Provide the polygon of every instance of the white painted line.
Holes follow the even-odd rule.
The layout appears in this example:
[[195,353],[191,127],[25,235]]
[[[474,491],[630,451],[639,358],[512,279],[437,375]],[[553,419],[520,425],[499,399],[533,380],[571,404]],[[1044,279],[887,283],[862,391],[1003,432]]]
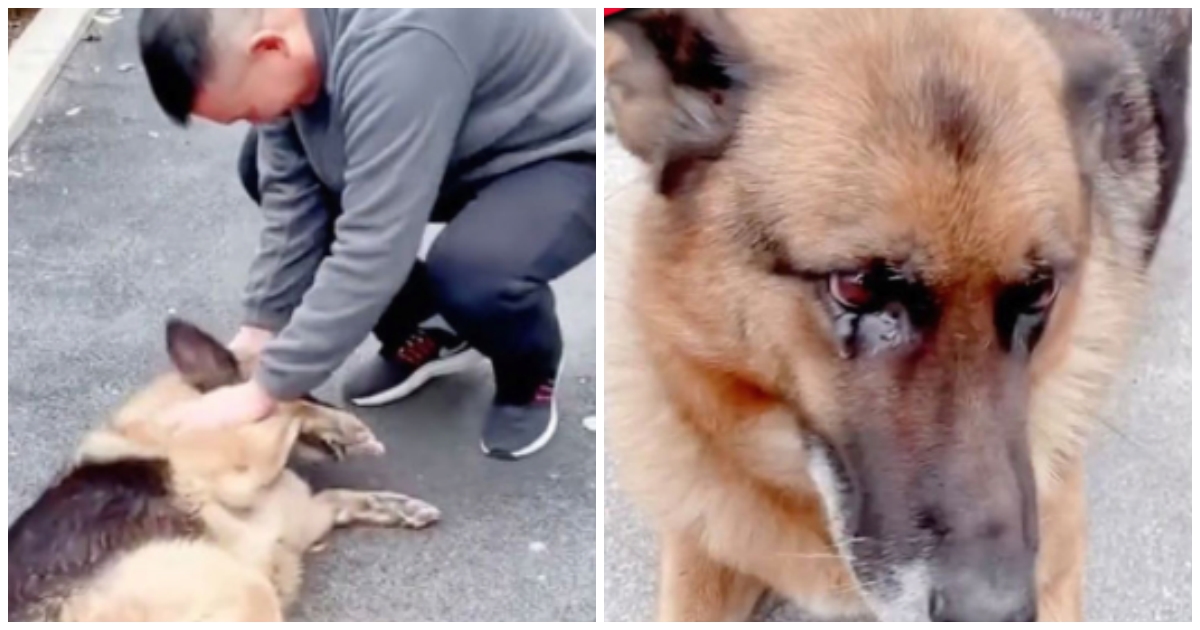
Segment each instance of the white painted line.
[[8,54],[8,145],[10,149],[27,126],[41,98],[49,88],[74,46],[78,43],[96,8],[42,8],[13,45]]

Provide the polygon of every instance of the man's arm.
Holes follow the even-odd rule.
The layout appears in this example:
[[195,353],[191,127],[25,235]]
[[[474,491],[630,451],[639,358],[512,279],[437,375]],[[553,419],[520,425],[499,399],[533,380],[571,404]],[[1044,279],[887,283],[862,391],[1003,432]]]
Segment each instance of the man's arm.
[[335,224],[335,238],[330,255],[321,262],[312,286],[288,324],[264,350],[255,379],[276,399],[285,401],[307,393],[325,381],[367,335],[410,274],[471,96],[471,76],[454,51],[438,36],[422,30],[371,32],[348,51],[335,87],[345,140],[347,162],[341,214]]
[[325,204],[322,187],[309,165],[290,118],[264,125],[258,129],[258,167],[261,191],[261,208],[265,221],[258,250],[250,268],[243,298],[244,313],[243,326],[277,332],[284,327],[311,284],[327,246],[330,216]]

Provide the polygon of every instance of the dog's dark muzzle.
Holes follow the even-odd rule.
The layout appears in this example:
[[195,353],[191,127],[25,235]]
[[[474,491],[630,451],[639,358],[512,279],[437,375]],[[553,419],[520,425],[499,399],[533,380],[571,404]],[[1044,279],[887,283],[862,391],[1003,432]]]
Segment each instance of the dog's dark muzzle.
[[[860,439],[836,449],[828,449],[843,497],[838,498],[856,573],[863,585],[879,584],[875,599],[897,598],[894,574],[904,567],[921,567],[927,578],[928,616],[933,621],[1033,621],[1036,616],[1035,568],[1038,545],[1036,498],[1028,450],[1022,440],[995,441],[991,450],[943,448],[926,451],[916,457],[895,451],[895,441]],[[914,593],[903,593],[909,601]]]

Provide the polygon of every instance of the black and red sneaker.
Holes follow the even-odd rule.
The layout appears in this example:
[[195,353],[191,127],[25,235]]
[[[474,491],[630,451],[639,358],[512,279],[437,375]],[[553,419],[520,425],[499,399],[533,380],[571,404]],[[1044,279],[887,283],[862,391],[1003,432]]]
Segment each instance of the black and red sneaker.
[[346,380],[343,391],[345,398],[355,405],[367,407],[384,405],[404,398],[432,379],[468,369],[484,360],[482,355],[454,333],[438,328],[418,328],[402,342],[398,348],[386,348],[352,373]]
[[503,460],[517,460],[531,455],[546,446],[554,435],[557,425],[557,408],[555,398],[555,386],[557,377],[551,377],[536,384],[531,393],[514,396],[498,387],[497,396],[486,418],[481,443],[482,451],[490,457]]

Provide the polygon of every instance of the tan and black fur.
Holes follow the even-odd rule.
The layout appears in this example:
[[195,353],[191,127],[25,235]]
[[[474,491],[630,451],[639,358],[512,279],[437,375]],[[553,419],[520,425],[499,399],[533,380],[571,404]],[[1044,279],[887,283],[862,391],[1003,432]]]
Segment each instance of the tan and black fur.
[[9,621],[281,621],[299,590],[304,555],[319,547],[333,527],[356,525],[425,527],[440,518],[434,506],[398,493],[332,489],[314,494],[300,477],[285,467],[293,452],[308,457],[383,454],[383,448],[366,425],[351,415],[311,400],[282,404],[275,414],[254,425],[230,428],[181,430],[164,422],[164,412],[207,391],[241,381],[253,360],[239,360],[216,341],[190,324],[176,320],[167,325],[167,344],[176,370],[157,379],[126,402],[105,425],[86,436],[70,469],[9,527]]
[[606,20],[605,70],[616,134],[650,168],[652,187],[627,225],[609,211],[606,317],[606,418],[621,485],[652,517],[661,542],[658,617],[664,620],[746,619],[769,589],[820,617],[885,620],[1081,620],[1085,546],[1082,450],[1085,438],[1135,332],[1147,266],[1175,193],[1186,138],[1185,125],[1191,11],[644,10]]

